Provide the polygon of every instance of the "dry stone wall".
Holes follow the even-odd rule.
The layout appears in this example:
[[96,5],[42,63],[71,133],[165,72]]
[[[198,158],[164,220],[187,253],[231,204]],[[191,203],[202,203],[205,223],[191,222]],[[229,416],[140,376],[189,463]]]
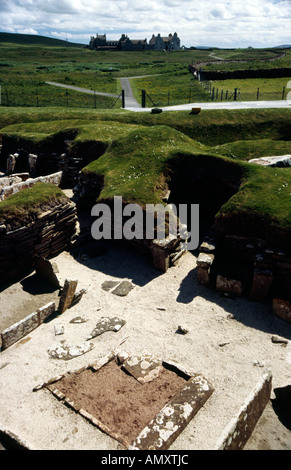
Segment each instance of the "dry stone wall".
[[32,269],[34,264],[34,257],[39,256],[46,258],[51,257],[64,250],[69,248],[76,234],[77,226],[77,220],[76,205],[67,198],[67,202],[63,203],[56,202],[54,207],[41,213],[37,220],[12,230],[4,224],[0,226],[0,282],[13,280],[24,273]]
[[29,177],[24,180],[19,176],[15,175],[15,174],[8,177],[3,178],[5,184],[7,181],[7,186],[3,185],[2,178],[0,178],[0,201],[5,199],[11,195],[16,193],[24,189],[30,188],[38,182],[54,184],[54,185],[59,186],[62,178],[62,172],[59,172],[45,176],[41,176],[36,178],[31,178]]
[[250,301],[261,302],[272,299],[273,303],[273,313],[291,323],[291,253],[278,249],[271,248],[265,241],[252,238],[240,237],[232,235],[226,235],[221,239],[207,239],[201,243],[197,260],[197,279],[200,284],[214,288],[219,292],[226,295],[235,297],[245,295]]

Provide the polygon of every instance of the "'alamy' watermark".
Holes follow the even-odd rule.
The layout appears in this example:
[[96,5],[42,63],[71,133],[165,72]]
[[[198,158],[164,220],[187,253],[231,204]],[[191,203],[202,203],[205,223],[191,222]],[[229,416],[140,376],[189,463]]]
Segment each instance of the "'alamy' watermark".
[[171,238],[181,238],[182,249],[195,250],[199,244],[199,204],[179,204],[178,207],[173,204],[164,205],[162,204],[146,204],[144,209],[138,204],[123,204],[122,196],[115,196],[112,204],[98,203],[94,205],[91,211],[91,215],[98,217],[93,223],[91,229],[91,234],[93,238],[97,240],[103,239],[112,240],[110,239],[119,240],[123,239],[130,240],[149,240]]

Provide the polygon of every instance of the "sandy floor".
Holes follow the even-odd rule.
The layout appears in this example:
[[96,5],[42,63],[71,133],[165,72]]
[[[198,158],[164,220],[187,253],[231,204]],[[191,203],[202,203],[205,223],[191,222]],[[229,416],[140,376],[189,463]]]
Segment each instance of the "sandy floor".
[[[261,304],[253,303],[241,298],[233,299],[226,298],[198,284],[195,271],[196,259],[191,253],[186,253],[175,267],[171,268],[164,274],[157,272],[146,258],[113,244],[105,244],[106,252],[100,256],[85,260],[75,259],[66,251],[53,259],[57,263],[61,284],[67,278],[78,280],[78,290],[84,288],[88,290],[79,303],[67,312],[68,318],[79,315],[84,317],[89,321],[75,328],[63,316],[58,320],[66,322],[63,340],[81,342],[96,323],[96,319],[105,314],[122,318],[127,324],[117,333],[106,333],[98,338],[97,345],[107,347],[114,343],[130,354],[151,354],[173,359],[205,376],[214,386],[215,392],[205,407],[206,414],[216,423],[228,424],[227,414],[235,415],[266,368],[271,369],[273,376],[273,390],[271,399],[245,449],[255,450],[291,450],[291,430],[283,424],[284,420],[275,413],[273,405],[275,397],[274,390],[291,385],[291,344],[272,343],[272,335],[278,335],[291,340],[291,325],[273,315],[269,303]],[[33,274],[0,292],[0,331],[51,300],[58,302],[58,292],[52,290]],[[213,444],[202,432],[204,415],[199,412],[187,430],[187,440],[181,435],[172,446],[173,449],[204,449]],[[128,280],[135,286],[126,296],[120,297],[102,289],[102,284],[109,280],[116,281]],[[188,332],[184,336],[177,333],[178,326],[185,326]]]

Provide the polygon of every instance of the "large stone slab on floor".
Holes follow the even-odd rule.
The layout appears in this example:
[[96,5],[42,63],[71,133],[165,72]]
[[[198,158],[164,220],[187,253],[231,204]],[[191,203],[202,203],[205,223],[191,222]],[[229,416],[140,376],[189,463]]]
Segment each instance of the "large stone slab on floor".
[[50,348],[48,351],[49,355],[53,358],[63,360],[69,360],[84,354],[92,350],[93,349],[93,345],[92,344],[85,341],[84,343],[76,345],[73,345],[73,346],[65,344],[65,342],[62,342],[59,344]]
[[177,437],[204,404],[214,391],[212,387],[202,375],[195,375],[189,379],[183,389],[170,400],[147,426],[142,431],[129,448],[131,450],[166,450]]
[[225,430],[216,446],[216,450],[242,450],[253,431],[258,421],[270,398],[272,379],[272,375],[270,371],[266,371],[256,386],[251,392],[247,398],[245,403],[239,411],[237,416],[231,421]]

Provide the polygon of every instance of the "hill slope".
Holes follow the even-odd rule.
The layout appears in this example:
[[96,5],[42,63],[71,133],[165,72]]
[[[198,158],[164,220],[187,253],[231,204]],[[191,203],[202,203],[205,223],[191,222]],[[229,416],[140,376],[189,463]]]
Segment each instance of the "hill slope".
[[38,45],[50,46],[52,47],[56,46],[79,47],[83,47],[83,44],[73,43],[58,39],[51,38],[43,36],[26,34],[8,33],[4,32],[0,32],[0,44],[6,44],[4,43],[14,44],[18,44],[23,46]]

